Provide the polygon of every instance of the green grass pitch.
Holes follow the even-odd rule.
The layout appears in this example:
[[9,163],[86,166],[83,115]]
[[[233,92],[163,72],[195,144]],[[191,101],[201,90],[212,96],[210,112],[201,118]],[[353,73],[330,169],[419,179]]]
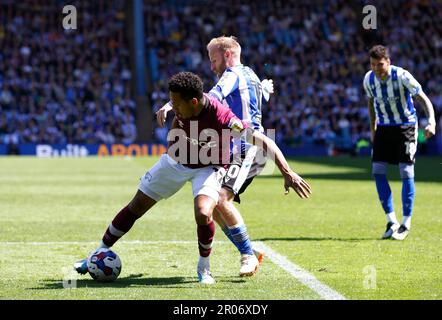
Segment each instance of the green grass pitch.
[[[114,216],[132,197],[137,189],[139,178],[155,162],[157,158],[114,158],[48,159],[5,157],[0,159],[0,299],[214,299],[289,299],[322,299],[317,291],[307,287],[269,258],[264,261],[255,277],[239,278],[239,254],[218,227],[211,260],[212,271],[217,281],[216,285],[203,287],[196,280],[196,265],[198,253],[190,183],[170,199],[161,202],[137,222],[131,231],[112,249],[119,254],[123,264],[122,272],[117,281],[107,284],[96,283],[88,275],[78,276],[71,271],[73,262],[84,257],[97,246],[107,226]],[[442,299],[441,249],[442,243],[442,157],[418,157],[416,167],[416,196],[411,233],[405,241],[379,240],[385,226],[385,220],[370,173],[370,160],[366,158],[297,158],[290,162],[293,169],[309,181],[313,189],[312,198],[303,201],[293,192],[284,197],[282,179],[277,173],[258,177],[243,196],[239,208],[245,219],[252,239],[259,241],[316,277],[321,283],[333,289],[348,299]],[[401,218],[401,183],[397,167],[391,166],[389,174],[397,216]]]

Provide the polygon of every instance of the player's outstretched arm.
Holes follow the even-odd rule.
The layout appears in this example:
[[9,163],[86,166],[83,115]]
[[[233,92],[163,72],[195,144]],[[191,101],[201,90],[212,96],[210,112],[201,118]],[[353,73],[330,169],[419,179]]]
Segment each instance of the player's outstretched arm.
[[156,112],[157,122],[160,127],[163,127],[165,123],[167,117],[167,113],[172,110],[172,105],[171,107],[170,102],[168,102]]
[[423,106],[426,114],[428,118],[428,124],[425,128],[424,133],[425,138],[429,138],[435,135],[436,129],[436,125],[434,109],[432,104],[430,100],[425,93],[421,90],[416,96],[414,96]]
[[263,134],[250,128],[246,128],[246,135],[247,141],[251,143],[264,149],[267,153],[274,161],[283,176],[285,181],[284,186],[285,190],[285,194],[288,194],[290,188],[294,189],[297,194],[302,198],[308,198],[312,191],[310,185],[301,177],[291,169],[284,156],[282,152],[273,140],[272,140]]

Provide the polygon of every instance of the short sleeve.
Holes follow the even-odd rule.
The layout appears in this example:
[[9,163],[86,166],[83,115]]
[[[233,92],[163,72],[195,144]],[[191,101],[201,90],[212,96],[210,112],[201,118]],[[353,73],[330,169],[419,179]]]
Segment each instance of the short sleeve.
[[238,75],[234,72],[230,70],[226,70],[221,77],[218,82],[209,92],[210,95],[214,97],[219,101],[221,102],[222,101],[229,95],[238,88],[239,84],[239,79]]
[[403,84],[409,91],[412,96],[419,94],[421,90],[421,86],[417,80],[411,75],[411,73],[406,70],[405,69],[401,75],[402,82]]

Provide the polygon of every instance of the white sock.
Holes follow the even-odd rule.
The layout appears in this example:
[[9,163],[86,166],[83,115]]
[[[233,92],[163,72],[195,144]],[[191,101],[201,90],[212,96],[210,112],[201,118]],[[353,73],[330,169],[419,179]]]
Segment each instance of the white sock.
[[109,249],[109,245],[108,247],[106,244],[105,245],[103,241],[101,241],[99,246],[97,250],[100,249]]
[[387,214],[386,215],[388,222],[392,222],[398,224],[398,222],[394,211],[392,212],[391,212]]
[[405,225],[408,230],[410,230],[411,224],[411,216],[403,216],[402,220],[402,224]]
[[202,270],[207,269],[205,270],[210,270],[210,256],[206,257],[204,257],[200,256],[199,259],[197,268],[198,270]]

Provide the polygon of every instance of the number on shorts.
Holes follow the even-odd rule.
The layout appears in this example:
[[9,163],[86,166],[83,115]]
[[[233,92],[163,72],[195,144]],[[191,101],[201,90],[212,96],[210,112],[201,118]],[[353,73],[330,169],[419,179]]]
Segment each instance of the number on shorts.
[[413,159],[417,150],[416,143],[414,142],[405,142],[406,150],[406,154],[410,155],[410,159]]
[[241,168],[237,165],[231,165],[229,168],[228,172],[227,173],[228,177],[233,179],[237,177],[239,173],[240,169]]

